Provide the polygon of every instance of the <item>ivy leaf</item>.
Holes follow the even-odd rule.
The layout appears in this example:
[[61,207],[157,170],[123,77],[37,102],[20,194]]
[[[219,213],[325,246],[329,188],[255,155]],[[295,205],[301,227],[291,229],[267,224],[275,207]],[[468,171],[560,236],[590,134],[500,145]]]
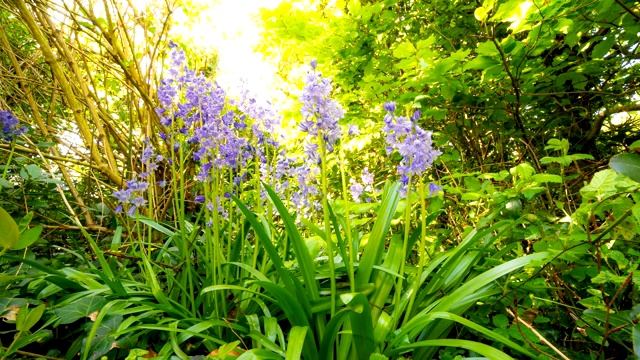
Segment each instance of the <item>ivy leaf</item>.
[[84,297],[70,304],[54,310],[54,312],[60,319],[62,324],[69,324],[89,315],[102,307],[106,304],[106,300],[104,297],[97,295]]
[[[117,330],[123,319],[123,315],[107,315],[103,320],[97,329],[95,337],[91,345],[91,354],[89,359],[94,360],[100,359],[104,355],[108,353],[111,349],[118,346],[118,341],[112,336]],[[83,341],[83,350],[86,343],[86,337]]]
[[619,154],[612,157],[609,164],[611,168],[637,182],[640,182],[640,155],[627,153]]

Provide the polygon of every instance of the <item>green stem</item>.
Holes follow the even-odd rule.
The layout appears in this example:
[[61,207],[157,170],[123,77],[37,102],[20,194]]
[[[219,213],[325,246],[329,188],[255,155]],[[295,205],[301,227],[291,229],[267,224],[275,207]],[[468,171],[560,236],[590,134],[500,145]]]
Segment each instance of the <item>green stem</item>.
[[410,199],[411,191],[412,179],[410,174],[407,183],[407,188],[405,210],[404,219],[405,223],[402,256],[400,264],[399,275],[400,275],[396,283],[396,291],[394,299],[394,304],[398,307],[400,300],[401,296],[401,292],[404,279],[404,270],[407,257],[408,250],[408,246],[410,230],[411,210],[411,203]]
[[10,353],[15,345],[21,337],[23,331],[19,331],[17,335],[15,336],[13,341],[7,349],[4,356],[0,359],[2,360],[5,360],[6,358],[6,354]]
[[429,255],[425,253],[426,239],[426,201],[423,182],[419,180],[419,185],[421,213],[421,232],[419,254],[419,262],[418,273],[413,284],[413,288],[411,292],[409,303],[405,313],[404,323],[407,323],[411,317],[411,313],[414,302],[421,283],[421,280],[425,263],[425,257]]
[[6,179],[8,172],[9,167],[12,160],[13,155],[15,150],[15,141],[14,141],[10,144],[12,145],[11,148],[8,159],[7,163],[5,165],[2,178],[3,180],[7,180]]
[[328,198],[327,160],[325,143],[321,133],[319,131],[318,136],[318,140],[320,149],[321,161],[321,172],[322,194],[322,199],[324,218],[325,236],[330,274],[331,298],[331,305],[330,314],[333,318],[336,308],[336,300],[337,292],[334,257],[334,252],[330,220]]
[[345,162],[343,149],[341,143],[340,148],[340,166],[341,178],[343,194],[343,198],[345,209],[346,236],[349,255],[348,263],[345,259],[350,285],[350,291],[355,293],[355,280],[354,267],[353,265],[355,261],[355,250],[352,238],[352,234],[350,218],[350,214],[346,176],[344,165]]

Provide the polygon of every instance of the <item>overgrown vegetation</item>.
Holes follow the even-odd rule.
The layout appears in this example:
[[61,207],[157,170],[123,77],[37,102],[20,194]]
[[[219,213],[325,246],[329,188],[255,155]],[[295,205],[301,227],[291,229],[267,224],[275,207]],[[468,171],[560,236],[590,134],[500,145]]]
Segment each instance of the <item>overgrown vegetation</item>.
[[[187,1],[140,6],[122,1],[45,3],[4,0],[0,1],[0,272],[0,358],[136,359],[141,358],[298,359],[457,359],[461,358],[622,359],[640,357],[638,250],[640,227],[640,143],[637,118],[637,39],[640,5],[635,1],[385,1],[283,2],[277,8],[260,12],[264,35],[259,50],[280,66],[284,90],[296,104],[279,110],[247,89],[235,98],[215,83],[215,55],[204,55],[171,32],[176,11],[196,16],[199,9]],[[289,123],[296,123],[297,134],[281,136]]]

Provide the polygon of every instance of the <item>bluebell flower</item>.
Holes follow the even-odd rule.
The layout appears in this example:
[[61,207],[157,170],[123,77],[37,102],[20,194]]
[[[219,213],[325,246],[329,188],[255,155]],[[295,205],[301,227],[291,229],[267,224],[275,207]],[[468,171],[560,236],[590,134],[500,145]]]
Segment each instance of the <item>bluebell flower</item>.
[[442,187],[434,183],[430,183],[428,189],[429,192],[428,197],[436,196],[437,195],[441,192],[443,191]]
[[0,110],[0,139],[7,141],[13,141],[17,137],[23,134],[28,130],[26,126],[20,126],[18,119],[14,117],[10,110]]
[[300,99],[302,103],[301,112],[304,118],[300,125],[300,129],[315,137],[320,133],[328,151],[333,151],[334,144],[339,140],[341,133],[338,121],[343,118],[345,113],[340,105],[329,97],[332,90],[332,86],[330,80],[322,77],[320,73],[315,71],[315,67],[316,63],[311,63],[312,71],[309,71],[305,80],[305,86]]
[[352,185],[350,186],[350,190],[352,197],[355,202],[360,203],[361,199],[360,198],[364,190],[364,188],[362,184],[356,182],[352,182]]
[[420,176],[428,169],[432,167],[434,160],[442,153],[438,150],[433,148],[432,133],[424,130],[417,124],[420,114],[419,110],[414,113],[410,120],[402,116],[396,117],[394,113],[395,109],[395,103],[385,103],[384,108],[387,112],[384,119],[384,124],[383,131],[386,135],[387,148],[386,146],[387,155],[396,151],[403,157],[398,167],[398,172],[401,176],[401,182],[406,185],[410,176]]

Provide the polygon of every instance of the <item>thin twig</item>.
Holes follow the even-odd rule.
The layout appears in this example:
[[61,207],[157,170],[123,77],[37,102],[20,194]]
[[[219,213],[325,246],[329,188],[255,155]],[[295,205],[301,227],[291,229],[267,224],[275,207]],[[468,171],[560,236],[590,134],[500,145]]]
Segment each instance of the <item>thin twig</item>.
[[506,310],[508,314],[512,316],[516,321],[522,324],[530,330],[544,343],[557,353],[562,359],[567,360],[571,360],[552,344],[547,340],[538,332],[537,332],[533,326],[524,320],[520,318],[509,309],[507,308]]

